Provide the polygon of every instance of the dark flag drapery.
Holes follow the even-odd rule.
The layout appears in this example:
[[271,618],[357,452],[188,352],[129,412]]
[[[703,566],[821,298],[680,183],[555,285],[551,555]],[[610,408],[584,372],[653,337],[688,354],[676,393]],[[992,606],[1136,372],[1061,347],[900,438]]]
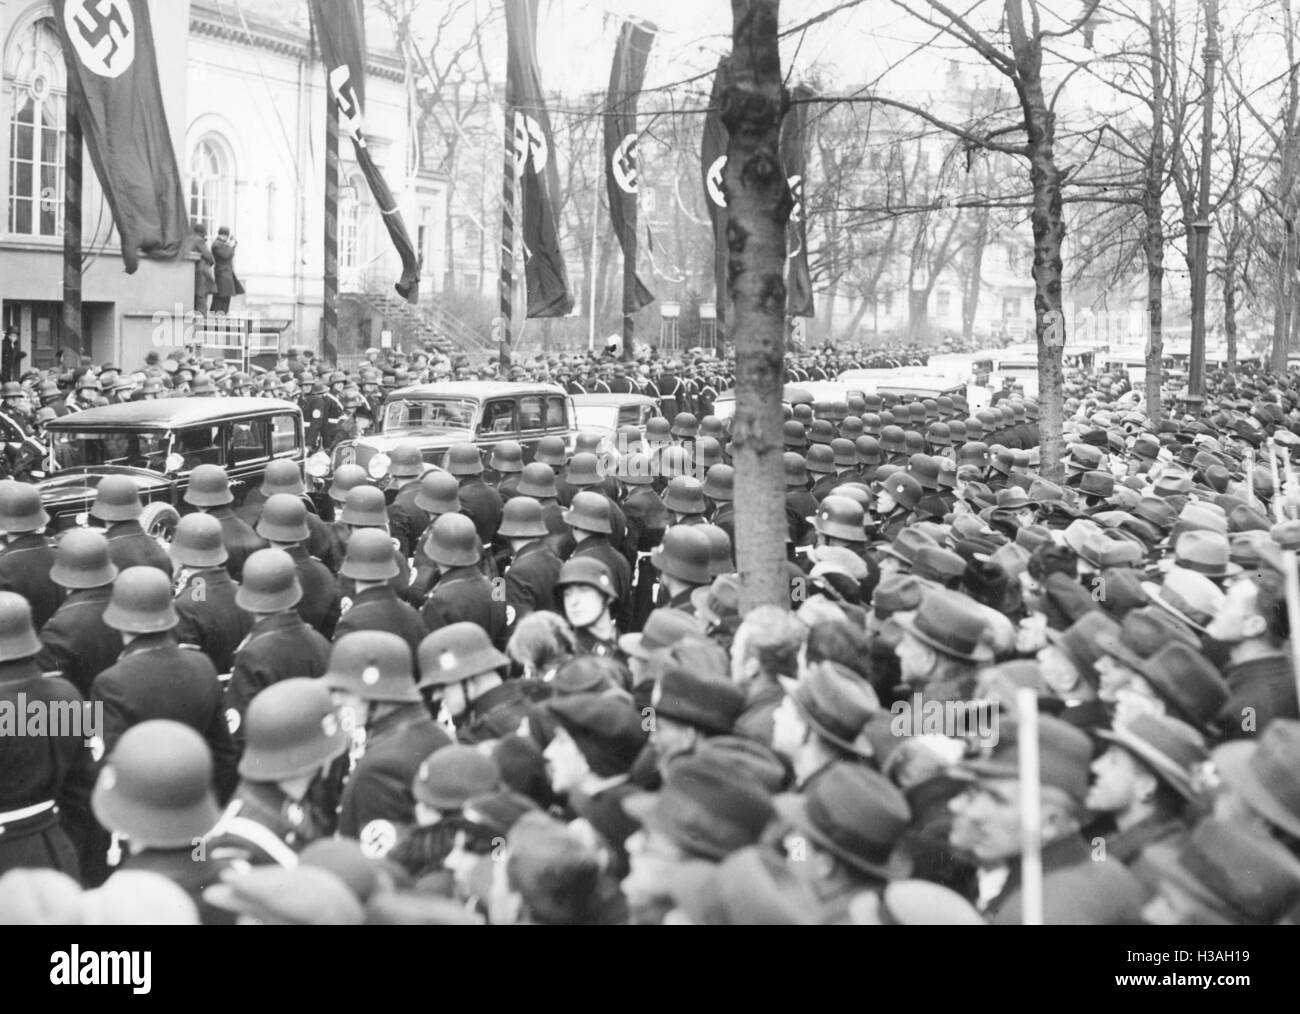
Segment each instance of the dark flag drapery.
[[389,187],[370,153],[364,134],[365,70],[365,52],[364,17],[361,0],[311,0],[312,17],[326,71],[328,84],[338,110],[342,128],[352,140],[356,160],[379,209],[386,229],[401,259],[402,275],[395,287],[397,292],[411,303],[417,302],[421,263]]
[[809,105],[807,101],[814,94],[806,85],[798,85],[791,92],[791,105],[783,120],[780,136],[780,152],[793,203],[787,228],[787,316],[814,317],[814,308],[806,238],[806,206],[804,198],[806,183],[806,138]]
[[164,110],[147,0],[55,0],[55,18],[69,69],[68,95],[83,131],[85,142],[121,239],[121,252],[127,274],[137,271],[140,254],[153,259],[176,259],[184,249],[189,237],[189,224],[182,182]]
[[568,314],[574,306],[558,236],[559,188],[551,125],[543,99],[536,47],[538,0],[508,0],[505,4],[508,44],[506,104],[514,113],[515,173],[520,185],[528,317],[560,317]]
[[728,247],[726,238],[727,212],[724,179],[729,133],[721,119],[722,98],[726,88],[730,62],[724,57],[719,62],[715,76],[708,111],[704,123],[702,145],[702,174],[706,203],[713,227],[715,242],[714,256],[717,318],[720,322],[726,320]]
[[639,164],[637,154],[637,105],[644,78],[648,56],[654,37],[653,31],[634,22],[624,22],[618,38],[611,72],[604,123],[604,142],[606,181],[611,223],[625,258],[631,260],[634,285],[624,287],[623,313],[632,313],[651,303],[655,297],[635,274],[637,213],[637,197],[639,190]]

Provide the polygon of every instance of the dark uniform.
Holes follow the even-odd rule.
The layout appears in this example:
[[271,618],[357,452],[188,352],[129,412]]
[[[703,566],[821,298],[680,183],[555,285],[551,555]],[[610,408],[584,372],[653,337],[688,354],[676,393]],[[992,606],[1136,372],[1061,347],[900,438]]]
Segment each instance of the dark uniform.
[[136,519],[110,523],[105,532],[112,562],[121,571],[133,566],[152,566],[163,572],[171,579],[172,567],[167,551],[152,537],[145,533]]
[[127,856],[119,866],[118,870],[144,871],[161,875],[183,889],[195,904],[202,925],[234,925],[237,917],[236,913],[216,907],[205,900],[203,893],[207,887],[221,882],[223,872],[233,866],[229,861],[196,861],[193,847],[188,845],[180,848],[166,849],[148,849]]
[[302,619],[326,638],[331,638],[341,613],[340,598],[337,579],[321,561],[311,556],[303,545],[294,545],[285,550],[294,561],[303,593],[296,609]]
[[[52,868],[79,877],[78,840],[93,823],[88,804],[96,776],[95,760],[84,736],[0,735],[0,873],[27,867]],[[16,716],[27,714],[34,702],[44,706],[52,717],[60,710],[85,708],[82,697],[67,679],[44,677],[33,659],[0,662],[0,702]]]
[[431,719],[422,704],[414,704],[395,711],[368,725],[364,754],[357,760],[342,795],[338,830],[341,835],[360,840],[367,849],[377,855],[386,854],[400,833],[414,824],[414,799],[412,785],[421,762],[435,751],[453,742],[446,731]]
[[503,502],[499,493],[480,478],[475,477],[463,482],[459,489],[460,512],[473,521],[481,543],[485,545],[489,544],[495,535],[500,524],[503,510]]
[[409,558],[430,523],[430,515],[415,504],[415,497],[419,492],[421,484],[419,478],[406,483],[400,487],[392,504],[387,510],[390,532],[397,543],[399,555]]
[[798,488],[786,490],[786,506],[787,526],[795,545],[808,545],[811,541],[810,528],[805,519],[816,514],[819,506],[817,501],[807,489]]
[[55,551],[43,536],[33,533],[19,535],[0,552],[0,591],[11,591],[22,595],[31,606],[33,627],[38,630],[53,616],[64,596],[63,590],[53,582],[49,575],[55,560]]
[[104,625],[102,616],[111,598],[112,588],[110,584],[101,588],[74,590],[40,631],[40,638],[44,647],[36,662],[44,672],[56,671],[75,686],[82,697],[88,697],[95,677],[116,663],[124,645],[119,631]]
[[104,721],[103,738],[105,753],[110,755],[122,733],[136,724],[153,719],[168,719],[185,724],[204,737],[212,753],[215,785],[222,800],[235,788],[238,756],[223,715],[221,686],[211,660],[192,647],[180,645],[170,631],[162,634],[141,635],[124,649],[117,664],[102,672],[94,681],[90,700],[103,702]]
[[232,672],[235,650],[252,628],[252,617],[237,606],[235,600],[237,585],[222,566],[193,572],[176,595],[174,606],[181,620],[176,630],[180,643],[194,645],[210,658],[219,674]]
[[543,541],[537,540],[521,548],[505,572],[505,593],[507,606],[515,613],[509,620],[512,627],[524,616],[533,611],[561,612],[555,586],[564,562]]
[[266,541],[256,534],[252,527],[237,516],[230,504],[208,509],[209,514],[220,522],[222,530],[222,541],[228,555],[225,567],[231,578],[238,582],[241,578],[244,561],[253,553],[267,546]]
[[418,611],[408,603],[400,599],[389,584],[365,589],[349,600],[335,629],[334,640],[338,640],[348,633],[366,630],[389,632],[403,638],[411,647],[413,653],[418,653],[419,644],[428,633]]
[[328,823],[309,802],[297,802],[286,795],[276,784],[242,781],[229,805],[205,841],[208,860],[240,861],[254,865],[295,866],[297,852],[324,834]]
[[633,618],[634,606],[632,596],[632,575],[631,566],[626,557],[613,547],[607,536],[599,533],[592,533],[578,544],[569,558],[592,557],[605,564],[613,577],[618,597],[618,613],[614,618],[622,630],[629,630]]
[[452,567],[442,572],[422,608],[421,616],[430,634],[452,623],[465,621],[475,623],[486,631],[494,646],[500,650],[504,648],[507,628],[505,602],[494,597],[492,584],[476,566]]
[[274,683],[293,677],[317,678],[327,671],[330,648],[329,642],[316,631],[304,623],[295,611],[284,611],[259,619],[235,652],[232,677],[226,695],[226,718],[233,731],[237,732],[248,704],[257,693]]

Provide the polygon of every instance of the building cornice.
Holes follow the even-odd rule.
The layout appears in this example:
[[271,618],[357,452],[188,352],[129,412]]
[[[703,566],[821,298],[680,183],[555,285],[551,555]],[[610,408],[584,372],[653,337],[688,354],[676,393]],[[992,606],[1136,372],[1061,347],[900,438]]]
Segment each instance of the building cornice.
[[[248,17],[233,19],[219,7],[194,2],[191,6],[190,29],[192,34],[247,47],[257,48],[294,59],[311,59],[314,54],[310,52],[309,40],[287,27]],[[398,82],[404,81],[404,71],[401,61],[393,54],[376,53],[372,50],[367,57],[366,76]]]

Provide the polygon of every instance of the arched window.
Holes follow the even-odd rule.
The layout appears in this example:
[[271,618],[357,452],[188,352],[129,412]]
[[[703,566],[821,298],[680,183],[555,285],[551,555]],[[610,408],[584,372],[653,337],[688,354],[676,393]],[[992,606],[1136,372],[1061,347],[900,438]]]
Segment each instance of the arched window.
[[66,71],[55,24],[50,17],[39,18],[17,34],[8,53],[5,68],[10,100],[7,229],[12,234],[55,237],[61,235],[64,170]]
[[201,139],[192,152],[189,165],[189,212],[192,223],[205,225],[209,236],[213,237],[221,226],[229,226],[233,229],[234,205],[233,194],[234,166],[229,147],[214,135],[207,135]]
[[355,271],[360,263],[360,227],[362,208],[362,196],[365,186],[364,178],[356,176],[348,179],[340,186],[338,209],[338,263],[340,272]]

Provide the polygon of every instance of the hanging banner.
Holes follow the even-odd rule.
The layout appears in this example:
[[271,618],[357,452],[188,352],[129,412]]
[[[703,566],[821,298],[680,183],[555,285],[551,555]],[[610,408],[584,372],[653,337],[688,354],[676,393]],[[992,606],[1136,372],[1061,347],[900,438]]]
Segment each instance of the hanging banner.
[[335,100],[340,119],[340,128],[351,138],[356,160],[379,209],[386,229],[401,259],[402,275],[395,287],[397,292],[410,303],[417,303],[422,259],[414,248],[395,200],[368,148],[364,133],[365,52],[364,14],[361,0],[311,0],[312,17],[326,70],[328,85]]
[[719,62],[713,85],[708,112],[705,117],[701,152],[702,174],[706,204],[713,227],[715,241],[714,258],[717,318],[721,322],[726,321],[728,300],[727,281],[728,250],[726,241],[727,207],[724,180],[729,133],[721,119],[721,105],[727,82],[729,62],[724,56]]
[[536,31],[539,0],[507,0],[505,5],[508,48],[506,103],[514,112],[515,173],[520,185],[528,317],[559,317],[567,315],[574,306],[558,236],[559,188],[551,125],[544,102],[536,51]]
[[807,247],[806,208],[804,199],[807,167],[806,152],[809,100],[813,95],[812,90],[802,83],[792,90],[790,107],[783,120],[780,135],[780,153],[793,204],[787,227],[787,315],[795,317],[814,317],[814,307]]
[[140,256],[161,260],[176,259],[187,247],[190,231],[183,186],[164,110],[147,0],[54,0],[55,19],[68,66],[68,98],[81,125],[85,143],[121,239],[121,253],[127,274],[137,271]]
[[654,296],[635,273],[639,181],[639,164],[637,152],[637,106],[654,32],[653,25],[648,28],[639,23],[624,22],[618,38],[612,66],[604,120],[604,139],[606,183],[611,223],[625,258],[632,260],[634,285],[624,288],[623,313],[632,313],[654,301]]

